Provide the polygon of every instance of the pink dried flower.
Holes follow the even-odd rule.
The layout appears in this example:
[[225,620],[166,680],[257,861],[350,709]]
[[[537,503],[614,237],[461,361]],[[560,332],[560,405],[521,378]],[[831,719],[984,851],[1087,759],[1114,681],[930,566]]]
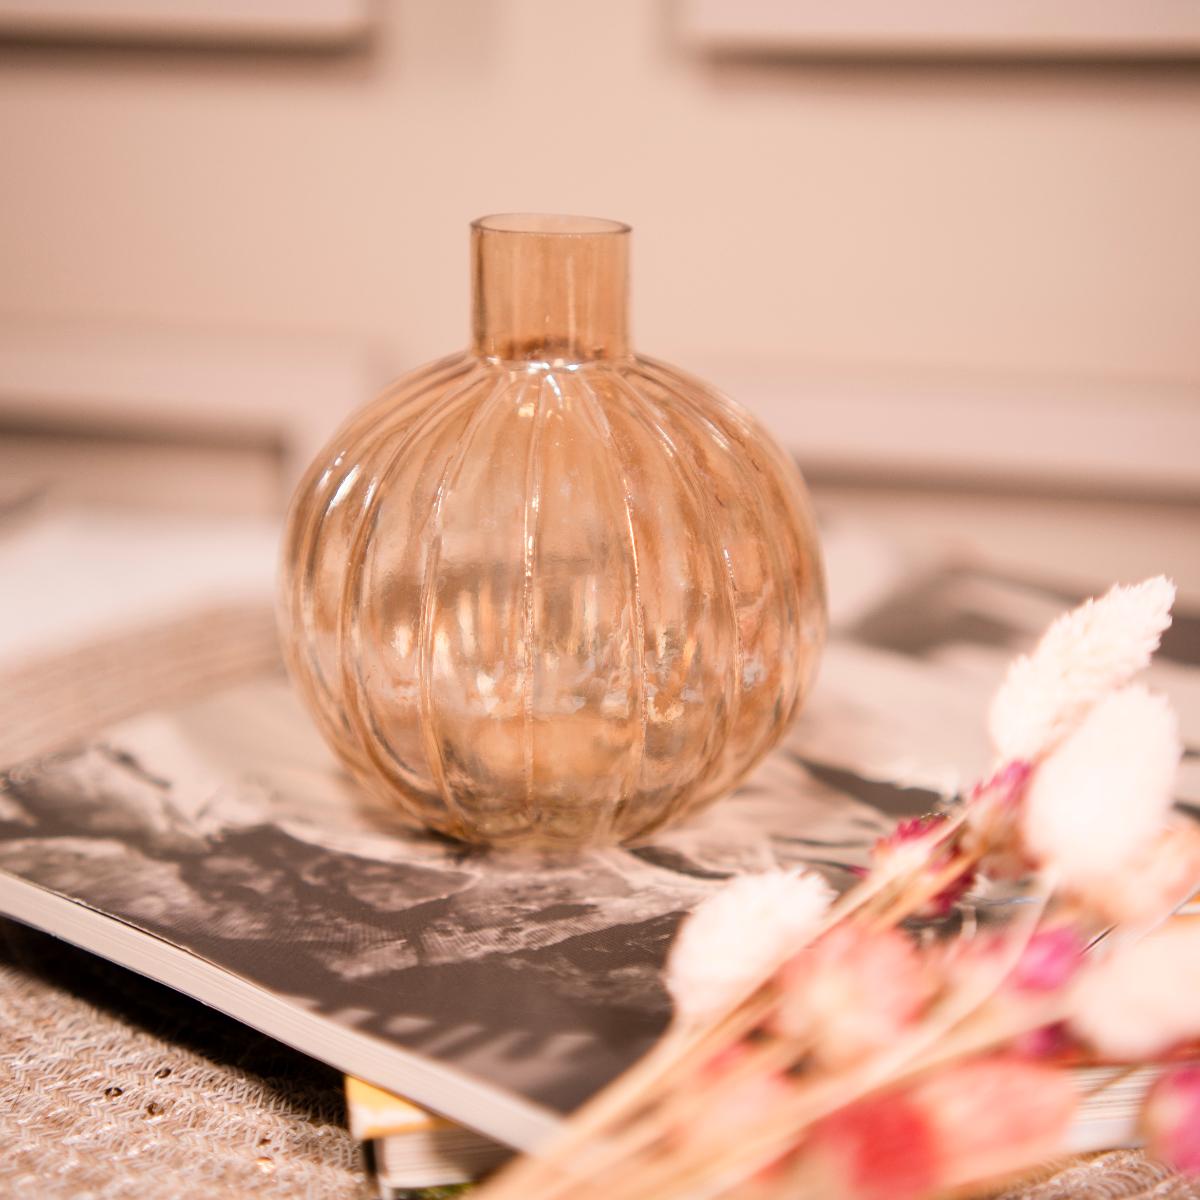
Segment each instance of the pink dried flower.
[[1071,1048],[1072,1042],[1065,1025],[1059,1021],[1020,1034],[1009,1043],[1009,1049],[1012,1054],[1020,1058],[1039,1059],[1055,1058],[1063,1055]]
[[929,814],[923,816],[901,820],[889,835],[878,840],[877,849],[882,850],[925,838],[925,836],[945,823],[946,817],[941,814]]
[[684,1135],[688,1141],[709,1146],[722,1142],[736,1140],[738,1135],[761,1125],[770,1118],[779,1105],[794,1096],[794,1085],[779,1071],[757,1070],[727,1083],[721,1082],[723,1076],[729,1075],[744,1059],[748,1052],[742,1047],[743,1053],[726,1059],[719,1069],[707,1075],[718,1084],[712,1099],[688,1124]]
[[1045,992],[1057,990],[1067,983],[1080,968],[1086,945],[1079,933],[1072,926],[1063,925],[1039,931],[1030,939],[1010,976],[1010,983],[1020,990]]
[[976,880],[976,869],[972,867],[964,870],[916,911],[915,915],[923,917],[942,917],[947,915],[971,889]]
[[903,1093],[869,1098],[841,1110],[813,1126],[803,1151],[814,1195],[843,1197],[847,1200],[918,1200],[938,1186],[939,1170],[936,1135],[924,1111]]
[[925,867],[936,852],[930,844],[933,840],[932,836],[948,819],[942,814],[931,814],[923,816],[901,820],[890,833],[876,840],[871,852],[872,865],[892,867],[898,864],[915,870]]
[[1068,1072],[1007,1057],[973,1060],[935,1073],[905,1089],[875,1097],[854,1104],[815,1125],[805,1146],[805,1158],[811,1165],[809,1180],[819,1185],[813,1194],[846,1196],[854,1200],[906,1200],[1011,1172],[1062,1152],[1077,1102],[1077,1094]]
[[997,1003],[1014,1013],[1023,1012],[1036,1019],[1047,994],[1064,989],[1083,967],[1086,943],[1082,935],[1070,925],[1060,924],[1036,931],[1023,945],[1015,943],[1011,934],[986,931],[931,947],[930,956],[938,963],[941,974],[952,986],[994,992]]
[[993,1057],[963,1063],[930,1076],[914,1085],[910,1092],[912,1103],[924,1112],[935,1135],[934,1145],[942,1163],[939,1184],[947,1188],[961,1185],[1053,1156],[1061,1151],[1077,1104],[1077,1093],[1068,1072],[1010,1057]]
[[1100,600],[1092,600],[1055,620],[1032,653],[1015,660],[991,704],[988,731],[1001,758],[1035,760],[1050,750],[1069,733],[1093,705],[1114,688],[1124,684],[1147,665],[1171,619],[1169,613],[1175,597],[1175,586],[1162,575],[1130,587],[1115,586]]
[[792,951],[804,945],[816,931],[834,895],[828,884],[817,873],[776,871],[738,877],[702,902],[684,922],[669,952],[665,980],[680,1019],[704,1020],[738,999]]
[[1149,1092],[1143,1106],[1140,1124],[1148,1152],[1181,1173],[1200,1175],[1200,1067],[1190,1066],[1167,1071],[1158,1079]]
[[1139,685],[1131,685],[1100,700],[1076,730],[1036,770],[1026,791],[1022,815],[1022,833],[1027,847],[1037,860],[1053,869],[1065,890],[1088,893],[1105,887],[1161,835],[1171,806],[1174,778],[1182,751],[1176,717],[1166,699],[1152,694]]
[[796,1089],[789,1078],[778,1070],[751,1063],[754,1049],[748,1042],[741,1041],[723,1046],[701,1066],[697,1083],[711,1097],[699,1112],[677,1128],[674,1139],[680,1144],[702,1145],[706,1148],[744,1132],[762,1124],[779,1104],[793,1096]]
[[927,965],[909,938],[894,929],[874,931],[854,924],[839,926],[788,963],[780,973],[781,999],[773,1022],[775,1030],[783,1036],[811,1043],[813,1058],[827,1065],[845,1065],[887,1046],[916,1018],[932,996],[934,981]]
[[[913,867],[931,873],[939,873],[951,863],[959,852],[954,845],[929,847],[930,836],[946,823],[947,817],[941,814],[930,814],[900,821],[888,835],[877,840],[871,854],[876,863],[886,863],[901,854],[913,854]],[[928,917],[945,916],[971,887],[975,877],[974,868],[969,868],[955,878],[917,910],[916,916]]]
[[1152,1058],[1183,1042],[1200,1037],[1200,920],[1178,917],[1141,940],[1121,947],[1078,977],[1069,1022],[1071,1030],[1093,1046],[1098,1053],[1117,1061],[1134,1061]]
[[978,857],[978,869],[981,874],[995,879],[1018,878],[1028,873],[1032,866],[1019,834],[1020,805],[1032,770],[1031,764],[1023,760],[1014,760],[1003,765],[987,780],[976,786],[967,800],[966,825],[963,835],[963,850]]
[[749,1046],[743,1042],[735,1042],[721,1048],[704,1063],[701,1069],[703,1078],[707,1080],[717,1080],[726,1077],[739,1066],[745,1062],[750,1052]]
[[969,802],[977,806],[987,805],[1002,808],[1012,808],[1018,802],[1032,770],[1031,763],[1022,759],[1014,759],[1002,765],[986,780],[975,786],[969,798]]

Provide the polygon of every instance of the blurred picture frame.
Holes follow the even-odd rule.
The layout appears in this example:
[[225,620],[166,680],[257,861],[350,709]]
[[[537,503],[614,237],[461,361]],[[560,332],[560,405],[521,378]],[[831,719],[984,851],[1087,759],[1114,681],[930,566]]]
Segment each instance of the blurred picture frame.
[[758,360],[714,354],[692,358],[692,368],[747,405],[783,445],[795,451],[814,474],[871,487],[889,484],[950,486],[999,492],[1031,488],[1042,493],[1195,502],[1200,499],[1200,465],[1194,448],[1200,444],[1200,390],[1191,382],[966,368],[893,367]]
[[374,347],[357,338],[179,329],[10,319],[0,327],[0,508],[24,494],[49,493],[81,502],[229,514],[276,515],[282,512],[300,474],[336,426],[383,385],[392,373]]
[[361,42],[370,35],[375,15],[374,0],[0,0],[0,38],[37,41],[102,42],[221,46],[257,45],[281,48],[337,48]]
[[688,44],[714,53],[810,57],[964,57],[1081,59],[1130,58],[1171,59],[1200,57],[1200,0],[836,0],[678,0],[682,34]]

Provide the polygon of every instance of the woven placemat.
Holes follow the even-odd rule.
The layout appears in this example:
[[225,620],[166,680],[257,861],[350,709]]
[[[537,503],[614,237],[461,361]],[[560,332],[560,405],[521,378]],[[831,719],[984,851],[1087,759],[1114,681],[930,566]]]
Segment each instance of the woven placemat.
[[1200,1195],[1200,1182],[1179,1177],[1136,1150],[1119,1150],[1096,1155],[1055,1171],[1043,1180],[1023,1183],[1020,1187],[998,1193],[994,1200],[1137,1200],[1196,1200]]
[[125,718],[160,707],[169,707],[281,666],[274,616],[267,605],[237,605],[198,610],[170,621],[110,635],[71,652],[28,660],[0,673],[0,767],[75,743]]

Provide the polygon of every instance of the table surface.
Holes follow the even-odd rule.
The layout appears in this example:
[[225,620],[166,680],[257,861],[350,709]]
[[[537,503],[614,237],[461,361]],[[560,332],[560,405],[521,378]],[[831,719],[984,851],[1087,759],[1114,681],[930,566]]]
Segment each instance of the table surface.
[[[346,1131],[338,1073],[191,1001],[110,964],[8,922],[0,922],[0,1098],[1,1188],[46,1197],[164,1197],[306,1196],[319,1200],[360,1196],[363,1180],[354,1143]],[[208,527],[190,542],[191,553],[160,555],[156,579],[149,549],[165,532],[128,521],[123,555],[142,564],[120,584],[106,583],[100,614],[81,587],[70,538],[89,539],[89,520],[84,514],[42,514],[43,530],[0,530],[0,571],[27,582],[17,600],[9,587],[0,605],[0,731],[0,760],[10,761],[139,710],[187,697],[202,663],[206,688],[257,672],[276,655],[270,619],[270,574],[261,563],[271,530],[230,529],[238,554],[222,557],[220,533]],[[918,554],[934,548],[1080,586],[1168,571],[1194,606],[1200,603],[1200,512],[1184,507],[829,488],[817,494],[825,524],[846,534],[831,541],[830,570],[834,614],[854,601],[855,547],[881,535]],[[1006,1200],[1052,1200],[1081,1197],[1200,1198],[1200,1184],[1177,1180],[1136,1153],[1116,1151],[1004,1193]],[[19,636],[30,609],[28,593],[53,589],[65,646],[90,642],[92,649],[55,673],[47,639]],[[171,618],[162,598],[182,589],[192,606]],[[96,520],[113,536],[112,514],[97,514]],[[129,664],[149,658],[152,666],[138,674]],[[80,691],[88,671],[100,682]]]

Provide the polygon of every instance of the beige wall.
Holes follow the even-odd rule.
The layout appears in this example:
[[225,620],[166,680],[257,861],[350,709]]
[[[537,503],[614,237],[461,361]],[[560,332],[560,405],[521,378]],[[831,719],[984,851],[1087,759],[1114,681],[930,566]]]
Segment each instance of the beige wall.
[[1200,67],[867,66],[705,61],[677,45],[669,6],[648,0],[585,4],[579,0],[384,0],[382,25],[370,49],[339,56],[0,46],[0,315],[363,333],[387,346],[397,367],[454,347],[464,339],[466,223],[475,214],[506,209],[581,210],[634,222],[636,326],[643,347],[686,362],[693,354],[1116,375],[1200,382]]

